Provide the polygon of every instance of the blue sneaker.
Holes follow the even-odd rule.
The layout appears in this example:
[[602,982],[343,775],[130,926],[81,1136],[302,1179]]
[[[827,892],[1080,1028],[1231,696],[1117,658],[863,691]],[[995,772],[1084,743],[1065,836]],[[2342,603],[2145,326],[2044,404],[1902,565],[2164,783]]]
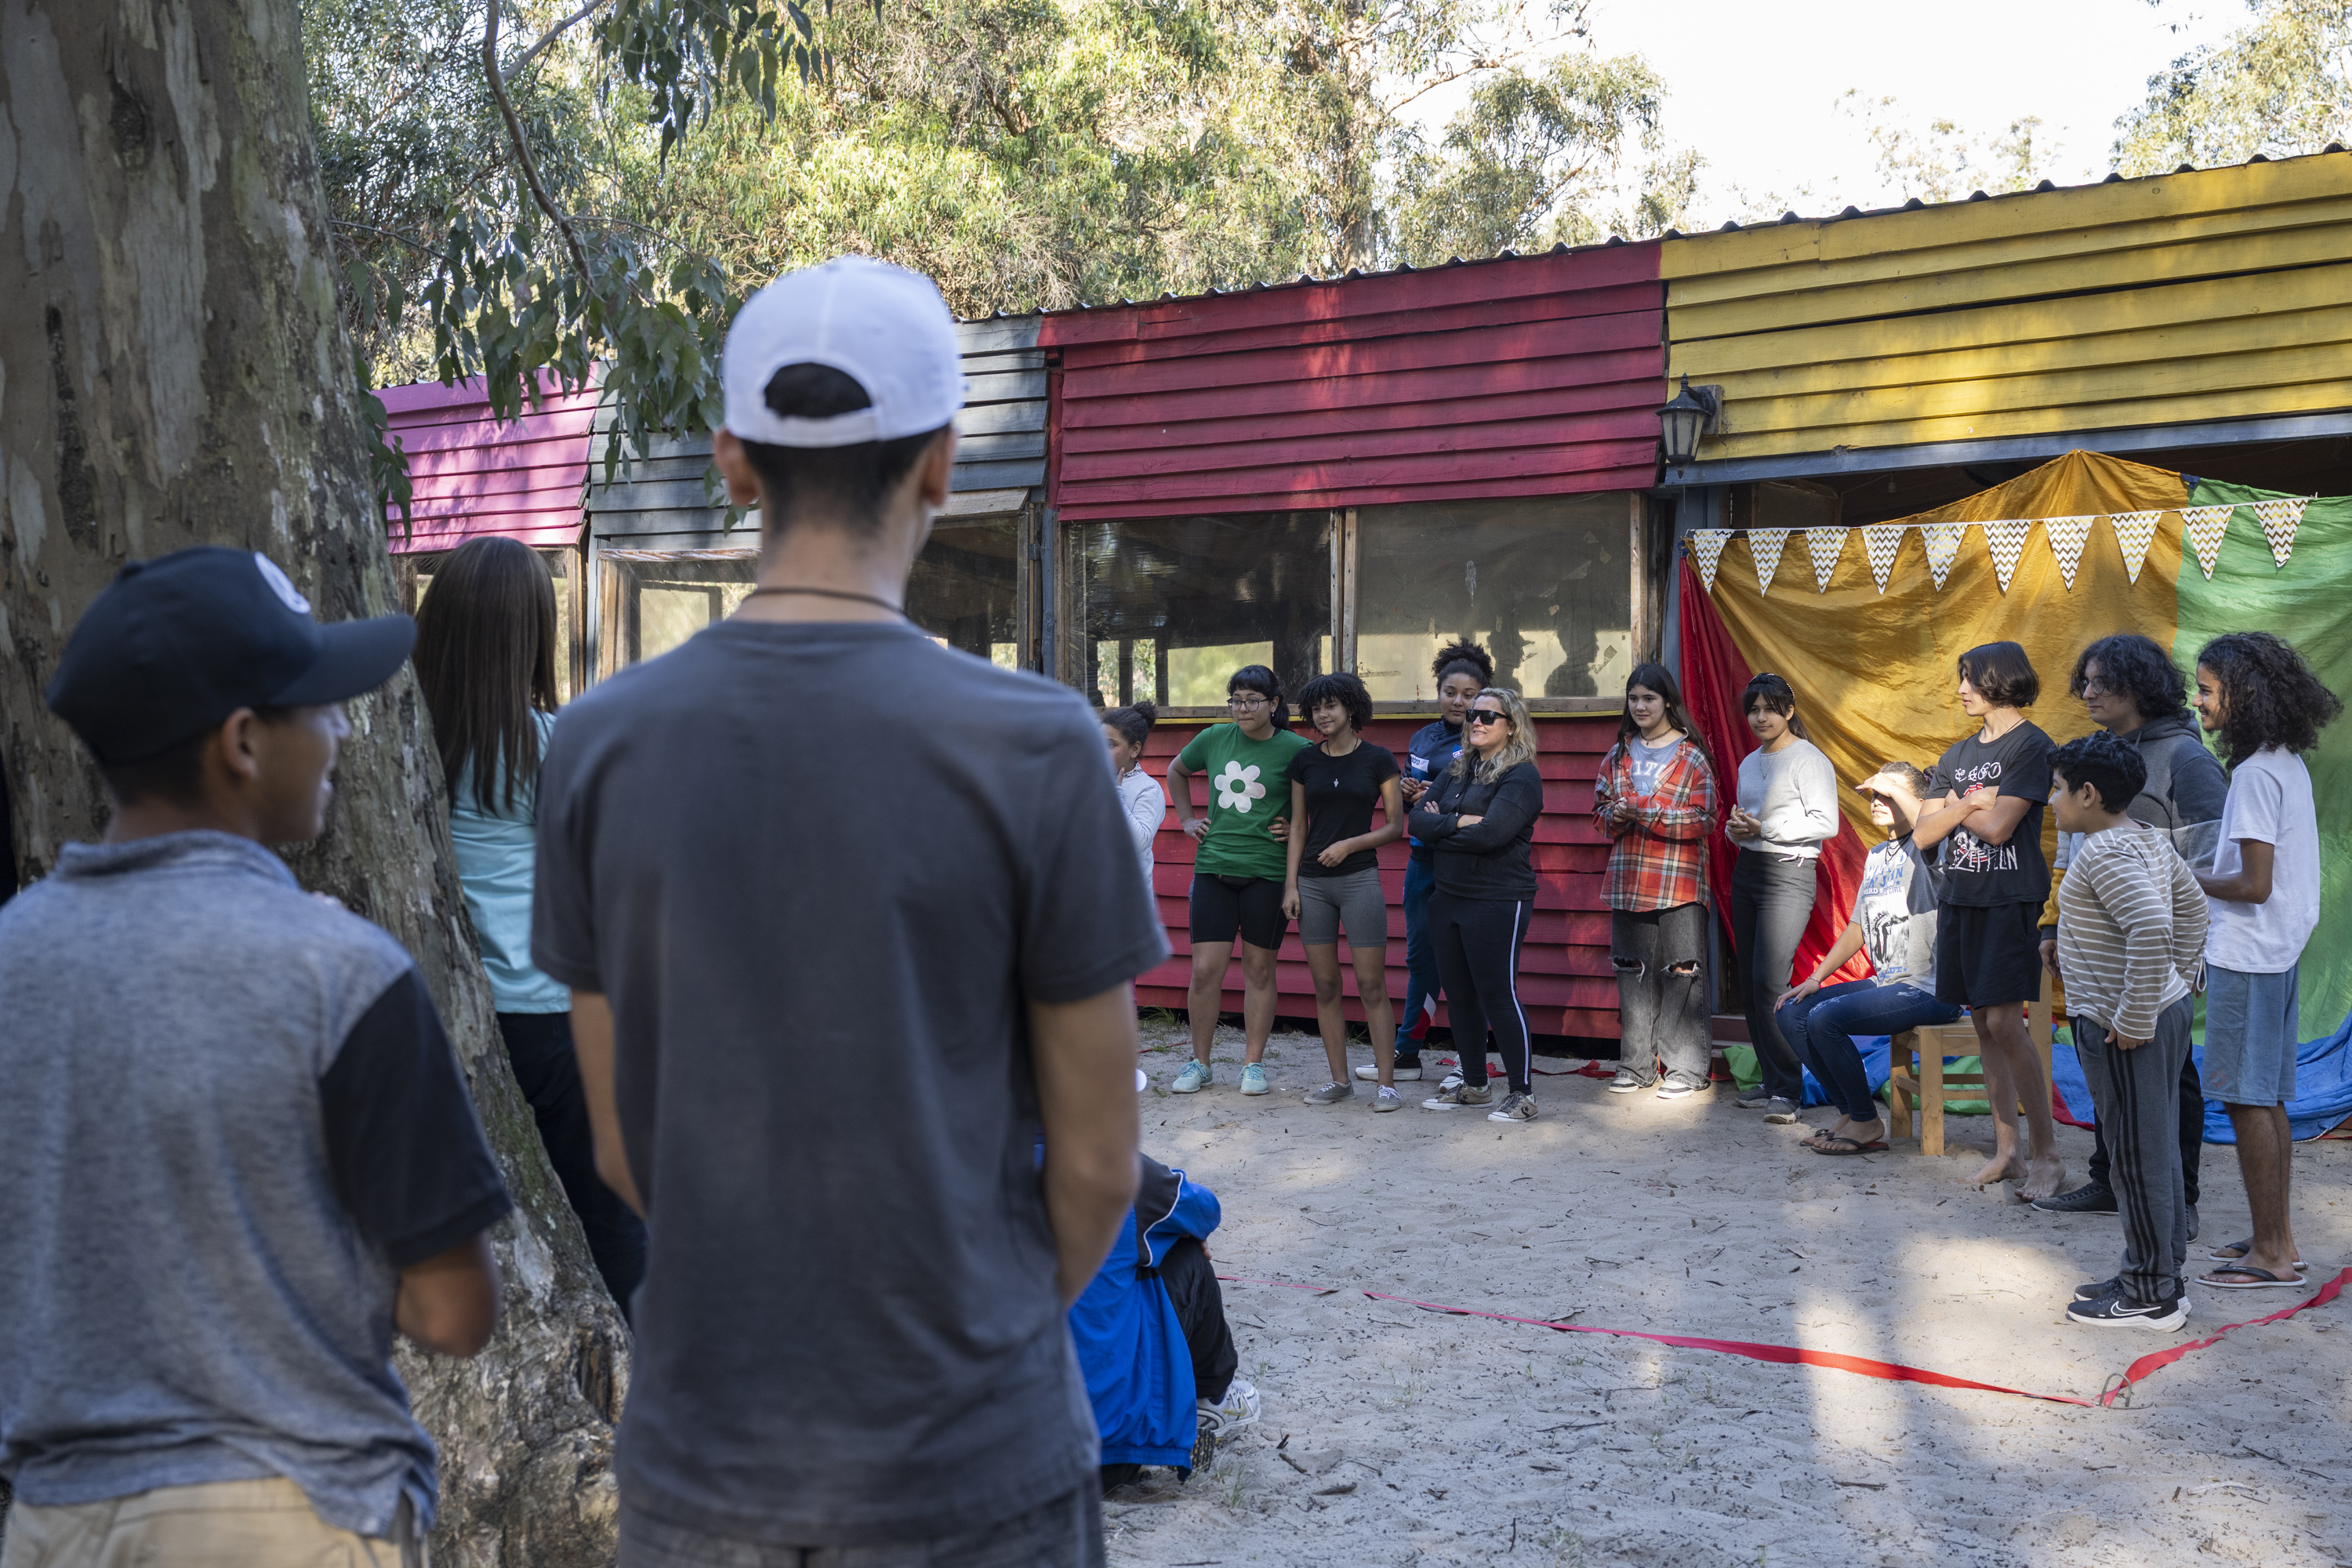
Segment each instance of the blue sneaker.
[[1211,1083],[1213,1075],[1210,1065],[1196,1058],[1187,1062],[1171,1085],[1171,1092],[1179,1094],[1190,1094],[1197,1092]]
[[1270,1093],[1270,1087],[1261,1064],[1250,1063],[1243,1068],[1240,1081],[1240,1092],[1245,1096],[1262,1096]]

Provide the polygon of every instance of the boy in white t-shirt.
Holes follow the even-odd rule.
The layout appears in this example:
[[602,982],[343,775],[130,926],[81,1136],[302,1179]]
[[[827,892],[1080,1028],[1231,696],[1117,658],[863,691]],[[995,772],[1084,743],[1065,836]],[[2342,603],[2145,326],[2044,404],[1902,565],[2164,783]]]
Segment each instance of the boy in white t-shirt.
[[2270,633],[2247,632],[2216,637],[2199,654],[2194,702],[2206,732],[2219,735],[2231,775],[2212,869],[2197,873],[2211,905],[2204,1082],[2207,1095],[2222,1101],[2231,1118],[2254,1226],[2252,1237],[2211,1252],[2221,1266],[2200,1277],[2200,1283],[2222,1289],[2300,1289],[2299,1261],[2291,1231],[2289,1198],[2292,1142],[2284,1104],[2294,1095],[2298,1026],[2297,965],[2321,913],[2320,850],[2311,779],[2300,754],[2317,745],[2318,732],[2343,707],[2291,647]]

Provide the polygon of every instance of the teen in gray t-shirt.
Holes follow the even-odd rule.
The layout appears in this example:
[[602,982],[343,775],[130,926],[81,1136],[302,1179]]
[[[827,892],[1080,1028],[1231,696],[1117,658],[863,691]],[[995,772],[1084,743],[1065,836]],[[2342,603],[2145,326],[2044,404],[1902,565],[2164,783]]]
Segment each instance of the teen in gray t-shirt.
[[639,1352],[616,1456],[626,1507],[724,1539],[826,1545],[919,1540],[1013,1515],[1092,1481],[1098,1458],[1089,1404],[1054,1288],[1055,1253],[1039,1183],[1039,1122],[1024,1004],[1080,1001],[1118,985],[1164,957],[1093,711],[1069,689],[941,649],[906,624],[736,620],[591,689],[558,721],[541,781],[536,962],[576,991],[604,994],[613,1012],[622,1142],[649,1221],[648,1274],[638,1296]]

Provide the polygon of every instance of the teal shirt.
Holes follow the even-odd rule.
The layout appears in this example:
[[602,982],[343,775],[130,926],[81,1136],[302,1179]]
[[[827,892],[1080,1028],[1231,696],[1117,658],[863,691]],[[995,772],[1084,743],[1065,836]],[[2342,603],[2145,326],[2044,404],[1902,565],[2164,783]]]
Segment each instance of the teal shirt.
[[[451,832],[463,893],[480,943],[480,953],[498,1012],[544,1014],[569,1010],[570,990],[538,970],[530,960],[530,937],[535,857],[536,784],[517,788],[511,808],[506,810],[503,792],[494,788],[491,800],[503,809],[486,813],[475,798],[471,764],[459,776],[451,809]],[[539,713],[541,756],[556,720],[552,713]]]
[[1306,738],[1280,726],[1265,741],[1248,740],[1238,724],[1229,722],[1207,727],[1182,750],[1177,760],[1186,771],[1202,775],[1209,787],[1208,832],[1196,850],[1195,869],[1200,874],[1254,877],[1282,880],[1287,873],[1286,845],[1268,836],[1269,825],[1287,813],[1290,805],[1290,758],[1311,744]]

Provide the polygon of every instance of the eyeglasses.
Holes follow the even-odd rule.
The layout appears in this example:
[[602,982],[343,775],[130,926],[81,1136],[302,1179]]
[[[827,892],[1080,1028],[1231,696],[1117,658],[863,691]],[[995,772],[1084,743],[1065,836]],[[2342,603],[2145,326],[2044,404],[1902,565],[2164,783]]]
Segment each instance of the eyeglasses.
[[2119,689],[2109,686],[2099,679],[2095,678],[2084,680],[2081,694],[2085,700],[2102,697],[2115,693]]
[[1251,709],[1268,705],[1270,700],[1261,695],[1255,695],[1247,697],[1229,697],[1228,707],[1234,709]]
[[1472,725],[1485,725],[1507,721],[1507,716],[1499,710],[1473,709],[1465,716],[1465,722]]

